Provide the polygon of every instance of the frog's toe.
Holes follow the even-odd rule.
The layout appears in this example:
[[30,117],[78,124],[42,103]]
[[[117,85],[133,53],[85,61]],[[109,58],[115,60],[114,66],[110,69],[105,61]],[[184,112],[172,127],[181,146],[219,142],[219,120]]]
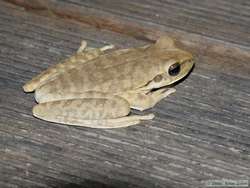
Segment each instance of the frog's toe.
[[104,51],[115,48],[115,46],[111,44],[112,45],[107,45],[102,47],[102,48],[99,49],[102,51]]
[[86,49],[87,45],[87,41],[83,40],[82,42],[81,40],[81,44],[78,50],[77,49],[77,53],[81,53],[82,52]]
[[176,90],[175,88],[171,88],[169,89],[160,89],[152,93],[152,95],[156,97],[161,99],[164,98],[173,93],[177,91]]

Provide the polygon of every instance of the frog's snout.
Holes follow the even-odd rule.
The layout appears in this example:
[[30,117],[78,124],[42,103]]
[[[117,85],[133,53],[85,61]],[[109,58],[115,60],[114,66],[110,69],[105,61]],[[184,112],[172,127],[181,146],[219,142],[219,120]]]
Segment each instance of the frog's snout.
[[181,69],[180,73],[182,76],[183,77],[189,74],[190,72],[193,68],[195,63],[193,59],[188,60],[184,61],[181,65]]

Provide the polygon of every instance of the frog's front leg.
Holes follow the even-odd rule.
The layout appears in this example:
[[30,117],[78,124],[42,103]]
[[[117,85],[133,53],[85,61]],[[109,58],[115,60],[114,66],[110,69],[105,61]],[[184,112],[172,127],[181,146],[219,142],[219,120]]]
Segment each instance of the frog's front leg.
[[134,109],[142,111],[153,107],[161,100],[176,91],[174,88],[169,88],[171,89],[159,89],[155,91],[147,93],[147,94],[143,92],[141,93],[136,93],[130,92],[132,93],[126,93],[122,95],[130,104],[130,107]]
[[117,96],[112,96],[112,98],[107,98],[105,95],[103,98],[99,95],[92,95],[98,98],[83,98],[64,100],[56,101],[41,103],[37,105],[33,108],[33,115],[39,118],[47,121],[72,125],[82,126],[96,128],[111,128],[126,127],[131,125],[138,124],[142,120],[152,119],[154,116],[153,114],[143,115],[145,116],[135,115],[127,116],[130,111],[130,106],[127,100],[121,97]]

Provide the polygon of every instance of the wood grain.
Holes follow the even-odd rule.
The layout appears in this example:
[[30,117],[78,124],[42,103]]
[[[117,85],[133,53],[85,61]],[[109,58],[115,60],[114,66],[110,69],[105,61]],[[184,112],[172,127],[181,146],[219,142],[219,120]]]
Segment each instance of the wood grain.
[[[250,90],[249,37],[248,1],[218,1],[216,6],[206,1],[145,1],[141,3],[137,1],[52,1],[59,6],[64,4],[72,8],[76,6],[82,10],[87,10],[95,15],[107,14],[129,25],[131,21],[138,25],[135,30],[138,34],[137,36],[122,31],[123,25],[120,32],[107,26],[101,29],[97,28],[92,24],[75,20],[71,20],[58,16],[45,16],[33,10],[33,14],[19,6],[26,1],[19,0],[19,5],[0,2],[0,140],[0,187],[204,187],[204,181],[214,179],[249,179],[250,169]],[[148,41],[138,39],[153,39],[157,36],[157,28],[177,38],[179,45],[192,51],[196,59],[196,67],[188,78],[176,86],[177,93],[162,101],[154,108],[148,111],[155,113],[156,119],[137,126],[122,129],[108,130],[103,130],[74,127],[40,121],[32,116],[31,110],[34,103],[33,94],[27,94],[23,93],[21,86],[32,77],[42,70],[73,53],[78,47],[82,39],[87,40],[91,46],[102,46],[106,44],[115,44],[118,48],[143,45]],[[151,38],[146,31],[139,35],[141,24],[145,28],[150,28]],[[179,15],[174,11],[168,11],[168,7],[172,10],[182,10]],[[156,12],[161,16],[155,17]]]

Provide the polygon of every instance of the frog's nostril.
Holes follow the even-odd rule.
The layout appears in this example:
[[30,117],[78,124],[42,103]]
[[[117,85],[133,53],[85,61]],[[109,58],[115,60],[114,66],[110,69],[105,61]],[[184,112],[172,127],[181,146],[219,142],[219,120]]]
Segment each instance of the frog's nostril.
[[181,69],[181,67],[179,63],[174,63],[176,64],[171,65],[169,68],[168,72],[170,76],[174,76],[178,75]]
[[158,83],[156,82],[161,82],[163,78],[163,76],[161,75],[157,75],[154,79],[155,82]]

